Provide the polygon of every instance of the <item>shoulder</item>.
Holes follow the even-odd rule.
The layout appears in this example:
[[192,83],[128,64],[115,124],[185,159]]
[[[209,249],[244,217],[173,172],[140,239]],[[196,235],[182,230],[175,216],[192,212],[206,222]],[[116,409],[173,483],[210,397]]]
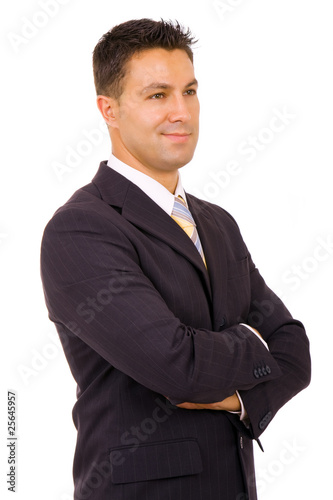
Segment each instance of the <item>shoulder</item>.
[[188,199],[190,204],[194,207],[195,211],[208,215],[211,217],[213,217],[218,224],[224,224],[228,226],[237,228],[238,230],[238,225],[236,221],[232,215],[220,206],[198,198],[193,195],[186,193]]
[[220,238],[230,255],[237,256],[238,259],[241,259],[248,255],[248,250],[237,222],[231,214],[221,207],[217,205],[186,194],[189,202],[190,209],[194,209],[193,215],[199,225],[207,234],[214,235],[214,238]]
[[[43,234],[42,242],[61,238],[67,233],[74,235],[78,233],[101,234],[105,229],[106,225],[110,226],[115,219],[119,216],[118,212],[110,207],[110,205],[103,200],[99,191],[95,184],[91,182],[77,190],[62,206],[57,209],[46,225]],[[107,220],[110,224],[105,224]]]

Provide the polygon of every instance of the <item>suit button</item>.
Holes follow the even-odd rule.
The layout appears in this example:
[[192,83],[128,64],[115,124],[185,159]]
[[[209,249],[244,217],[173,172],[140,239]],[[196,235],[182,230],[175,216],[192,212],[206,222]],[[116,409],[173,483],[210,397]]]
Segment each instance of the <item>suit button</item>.
[[240,436],[240,448],[243,449],[244,448],[243,437],[244,436]]
[[260,377],[259,373],[257,369],[255,369],[253,373],[254,373],[255,378],[258,378],[256,379],[260,378]]
[[263,375],[262,369],[259,367],[258,369],[258,373],[261,378]]
[[269,366],[267,364],[266,367],[267,374],[270,374],[271,372],[271,370]]
[[272,412],[268,412],[262,419],[259,423],[259,428],[262,430],[266,427],[271,420],[272,418]]
[[226,322],[226,321],[225,317],[223,317],[220,322],[219,329],[220,330],[222,330]]
[[266,376],[267,374],[267,372],[266,367],[263,367],[262,370],[263,375]]

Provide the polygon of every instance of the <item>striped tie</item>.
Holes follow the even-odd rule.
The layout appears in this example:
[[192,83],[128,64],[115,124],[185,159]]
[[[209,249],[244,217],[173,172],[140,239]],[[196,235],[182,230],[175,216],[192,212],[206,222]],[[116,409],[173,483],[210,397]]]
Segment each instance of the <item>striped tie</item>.
[[195,222],[190,212],[187,207],[185,202],[180,195],[179,197],[175,197],[173,209],[171,216],[179,225],[191,239],[198,251],[201,256],[206,267],[206,263],[204,254],[196,226]]

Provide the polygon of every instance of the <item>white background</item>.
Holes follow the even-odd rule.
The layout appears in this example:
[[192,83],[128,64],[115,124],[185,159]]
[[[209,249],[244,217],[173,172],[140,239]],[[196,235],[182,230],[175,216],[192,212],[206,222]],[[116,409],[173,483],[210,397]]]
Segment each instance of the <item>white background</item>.
[[[19,0],[2,6],[1,179],[0,248],[1,270],[1,333],[5,343],[1,364],[1,408],[0,425],[1,489],[12,499],[14,494],[6,491],[7,454],[6,441],[7,424],[6,409],[7,389],[14,389],[18,395],[18,466],[17,499],[52,500],[70,500],[72,491],[71,471],[76,435],[70,412],[75,401],[75,386],[52,325],[48,319],[39,276],[39,251],[43,228],[55,210],[67,200],[76,189],[89,182],[96,172],[99,162],[109,157],[110,145],[104,128],[95,144],[87,143],[87,134],[100,127],[101,119],[96,108],[91,63],[91,53],[100,36],[114,25],[132,18],[177,19],[190,28],[199,39],[195,54],[195,66],[201,104],[201,135],[195,159],[181,171],[185,189],[225,208],[236,218],[255,262],[269,285],[282,297],[293,315],[305,324],[311,343],[313,363],[313,378],[310,387],[281,409],[262,437],[265,454],[255,445],[259,500],[331,498],[331,467],[326,455],[332,448],[330,428],[332,407],[328,383],[332,378],[332,285],[333,254],[332,243],[332,87],[332,6],[330,1],[288,0],[239,0],[183,2],[172,0],[165,2],[127,0],[119,1],[53,0],[53,11],[47,14],[43,1]],[[288,116],[278,133],[266,131],[276,111]],[[260,149],[244,155],[244,144],[253,137],[258,137]],[[226,178],[227,164],[237,160],[237,172]],[[76,166],[69,166],[69,152],[77,151]],[[224,180],[224,184],[213,181],[214,176]],[[60,175],[59,164],[68,169]]]

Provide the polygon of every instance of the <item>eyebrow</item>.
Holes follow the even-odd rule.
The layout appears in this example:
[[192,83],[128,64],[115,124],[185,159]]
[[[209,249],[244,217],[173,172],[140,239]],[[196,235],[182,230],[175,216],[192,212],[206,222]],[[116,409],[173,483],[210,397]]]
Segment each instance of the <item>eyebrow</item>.
[[[162,89],[169,89],[173,88],[172,86],[166,83],[162,82],[152,82],[152,83],[142,89],[141,94],[145,93],[151,90]],[[185,90],[186,89],[195,85],[198,86],[198,82],[197,79],[195,79],[189,83],[185,86]]]

